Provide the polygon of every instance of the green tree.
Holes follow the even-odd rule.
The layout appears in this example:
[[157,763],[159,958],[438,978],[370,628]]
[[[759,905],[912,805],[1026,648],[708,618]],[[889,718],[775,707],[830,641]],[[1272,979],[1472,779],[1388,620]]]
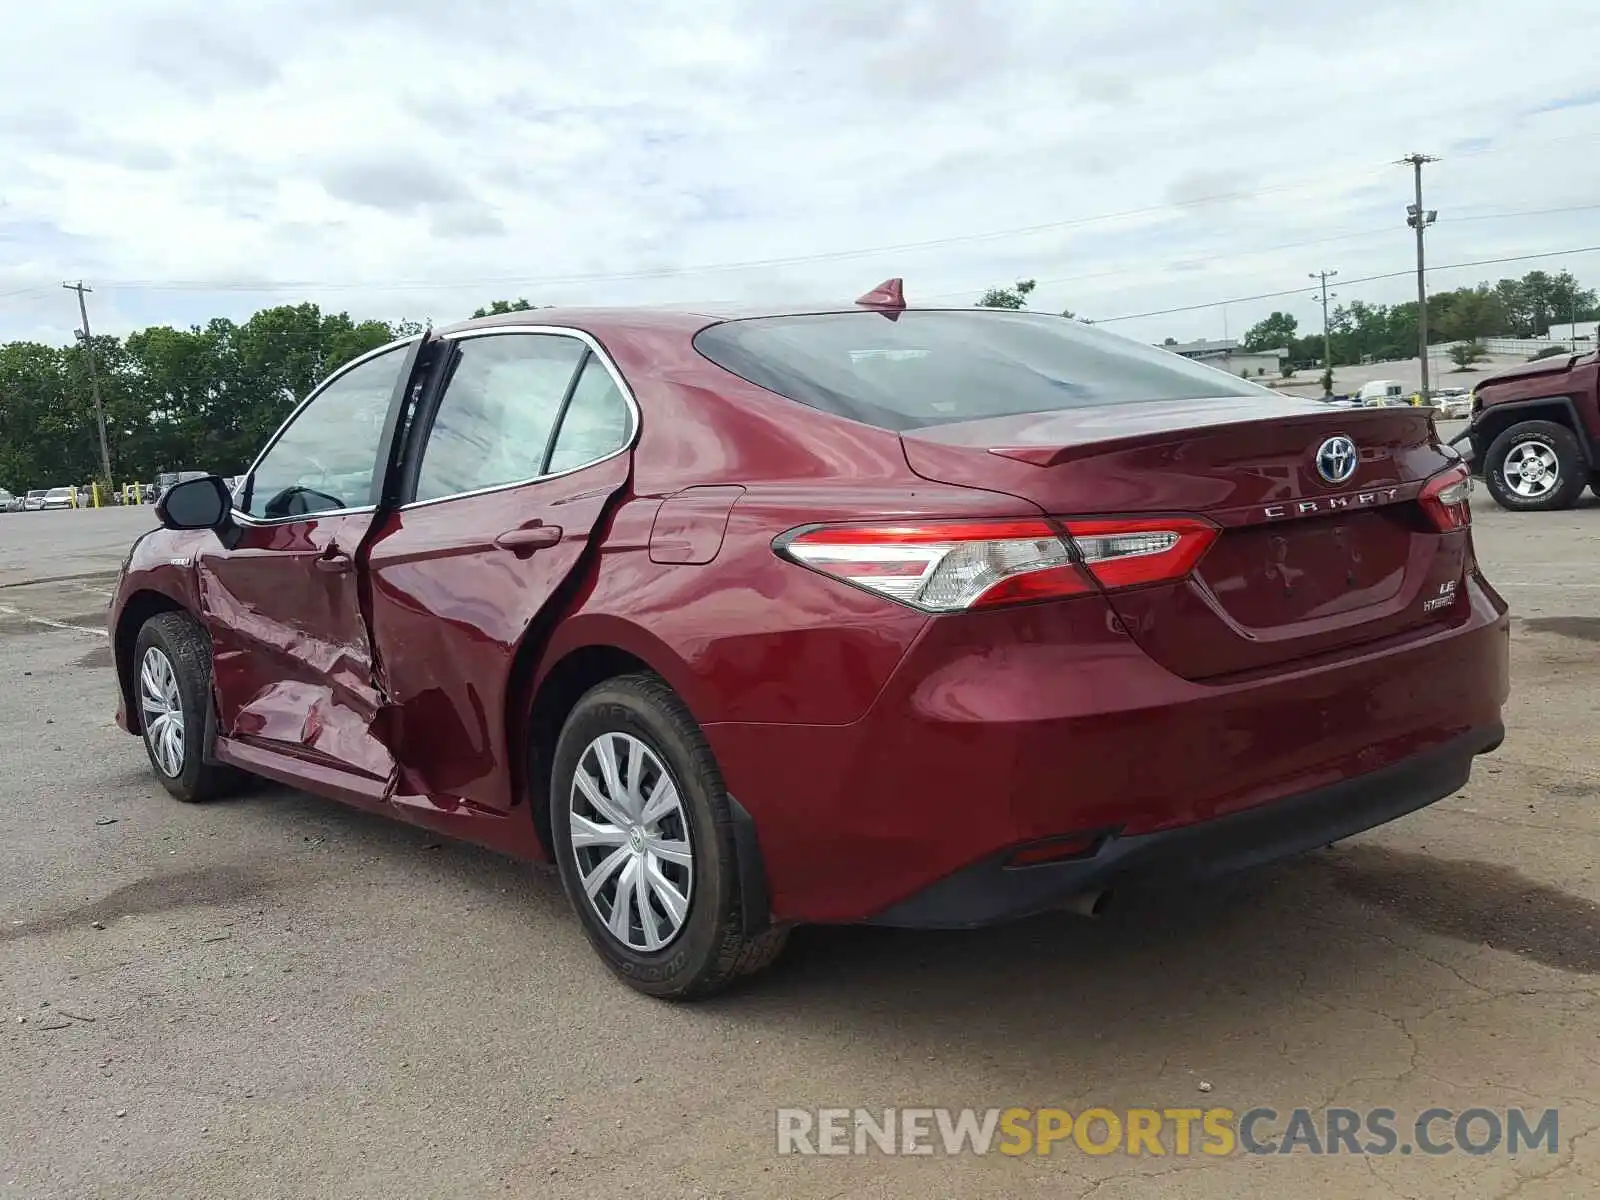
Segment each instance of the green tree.
[[1480,338],[1508,332],[1509,322],[1503,295],[1485,283],[1473,288],[1462,288],[1429,296],[1429,312],[1430,330],[1437,330],[1441,336],[1455,340],[1475,341]]
[[0,484],[18,494],[43,484],[39,481],[77,473],[68,446],[71,439],[66,413],[70,404],[64,351],[35,343],[19,342],[0,346]]
[[1482,360],[1486,355],[1484,348],[1476,341],[1457,342],[1449,349],[1449,357],[1459,371],[1469,371],[1473,364]]
[[1259,322],[1245,332],[1242,344],[1246,351],[1257,351],[1288,346],[1295,339],[1298,325],[1296,318],[1288,313],[1274,311],[1269,317]]
[[1564,324],[1570,321],[1595,319],[1593,315],[1597,298],[1595,289],[1582,289],[1576,279],[1569,271],[1562,271],[1551,279],[1550,297],[1554,322]]
[[516,312],[533,310],[536,306],[523,298],[519,298],[513,301],[499,300],[492,301],[488,306],[477,308],[472,314],[472,318],[481,318],[486,316],[499,315]]
[[1032,279],[1019,280],[1012,288],[989,288],[975,304],[979,307],[1018,310],[1026,308],[1028,296],[1035,290],[1036,281]]

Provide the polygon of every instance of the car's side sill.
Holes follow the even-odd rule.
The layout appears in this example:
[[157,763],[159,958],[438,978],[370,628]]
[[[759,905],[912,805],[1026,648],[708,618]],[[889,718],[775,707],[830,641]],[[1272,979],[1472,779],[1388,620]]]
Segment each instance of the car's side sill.
[[271,750],[255,744],[219,736],[215,741],[215,760],[289,786],[317,793],[365,809],[387,811],[387,782]]

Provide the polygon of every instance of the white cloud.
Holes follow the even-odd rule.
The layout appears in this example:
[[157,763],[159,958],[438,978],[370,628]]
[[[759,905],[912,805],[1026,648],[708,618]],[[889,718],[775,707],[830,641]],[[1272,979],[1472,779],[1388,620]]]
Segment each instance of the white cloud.
[[[1036,276],[1038,305],[1109,317],[1297,287],[1299,296],[1230,306],[1225,318],[1234,332],[1276,306],[1313,318],[1307,271],[1336,266],[1345,280],[1409,268],[1408,174],[1389,161],[1414,148],[1443,156],[1428,172],[1429,206],[1441,210],[1429,254],[1439,264],[1600,243],[1600,208],[1502,219],[1494,214],[1591,205],[1600,191],[1593,57],[1587,38],[1544,35],[1570,25],[1571,0],[1527,0],[1514,13],[1488,1],[1238,0],[1195,6],[1137,0],[1093,6],[1049,0],[569,0],[467,0],[443,7],[418,1],[61,0],[8,14],[7,42],[20,47],[0,86],[0,336],[66,340],[75,315],[61,278],[94,282],[96,327],[113,332],[308,298],[364,316],[454,318],[497,296],[587,304],[857,295],[889,274],[905,275],[910,297],[964,304],[992,284]],[[1600,282],[1600,254],[1437,273],[1435,287],[1546,266]],[[1224,314],[1215,308],[1116,326],[1141,337],[1220,335]],[[1411,289],[1406,278],[1340,286],[1346,298],[1401,300]]]

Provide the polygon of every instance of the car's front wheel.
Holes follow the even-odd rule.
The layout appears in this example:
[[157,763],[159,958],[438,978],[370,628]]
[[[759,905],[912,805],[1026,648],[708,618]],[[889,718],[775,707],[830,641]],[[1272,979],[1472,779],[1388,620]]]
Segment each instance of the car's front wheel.
[[1501,507],[1515,511],[1543,511],[1568,508],[1578,499],[1589,475],[1577,440],[1570,428],[1554,422],[1534,420],[1512,426],[1495,438],[1485,456],[1483,478],[1492,496]]
[[708,995],[770,963],[782,949],[786,930],[777,926],[746,935],[731,807],[721,776],[700,729],[679,698],[659,677],[642,673],[608,679],[589,690],[570,712],[556,746],[551,781],[549,826],[561,879],[590,943],[614,973],[637,990],[662,998],[685,999]]
[[133,654],[133,689],[144,743],[155,773],[168,792],[184,802],[202,802],[236,789],[242,776],[232,768],[204,761],[205,714],[211,701],[211,661],[209,641],[203,629],[186,613],[168,612],[151,617],[139,630]]

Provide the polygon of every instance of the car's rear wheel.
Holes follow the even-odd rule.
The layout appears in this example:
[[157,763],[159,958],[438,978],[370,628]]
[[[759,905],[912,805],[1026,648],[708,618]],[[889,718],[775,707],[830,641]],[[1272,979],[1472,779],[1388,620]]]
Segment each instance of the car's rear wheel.
[[685,999],[708,995],[767,965],[782,949],[786,930],[774,926],[746,936],[731,808],[722,778],[702,733],[677,695],[657,676],[642,673],[612,678],[591,688],[576,704],[562,728],[553,762],[549,812],[553,850],[564,886],[591,944],[613,972],[635,989],[662,998]]
[[211,649],[205,632],[187,613],[165,612],[151,618],[139,629],[132,662],[134,695],[144,743],[155,773],[168,792],[184,802],[203,802],[237,789],[243,776],[232,768],[204,761],[205,714],[211,702]]
[[1550,421],[1528,421],[1508,428],[1492,441],[1485,458],[1483,477],[1492,496],[1501,507],[1515,511],[1543,511],[1568,508],[1577,500],[1589,475],[1575,435],[1567,427]]

